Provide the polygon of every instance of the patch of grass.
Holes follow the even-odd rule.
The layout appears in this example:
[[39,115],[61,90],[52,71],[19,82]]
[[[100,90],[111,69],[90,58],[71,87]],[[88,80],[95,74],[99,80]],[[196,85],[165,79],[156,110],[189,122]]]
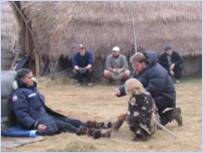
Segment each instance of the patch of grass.
[[96,151],[96,147],[93,145],[89,143],[78,141],[80,142],[74,142],[76,141],[72,142],[71,142],[67,144],[62,148],[61,147],[59,148],[55,146],[57,148],[52,148],[45,151],[52,152],[74,152],[72,151],[76,152],[80,152],[91,151]]
[[201,82],[202,78],[201,74],[196,74],[191,76],[185,77],[182,79],[182,82],[187,83],[196,83],[194,84],[198,83],[199,84]]
[[[178,127],[175,121],[165,126],[179,137],[176,141],[162,130],[158,131],[148,142],[135,142],[131,141],[132,137],[132,132],[130,132],[127,124],[124,124],[117,133],[113,133],[111,138],[95,140],[85,136],[79,137],[73,134],[67,133],[63,133],[58,135],[50,136],[44,141],[26,145],[13,150],[16,151],[61,151],[65,152],[70,151],[79,151],[83,152],[88,151],[161,151],[201,151],[201,138],[202,132],[201,124],[202,120],[201,111],[201,77],[193,77],[184,78],[181,84],[176,84],[177,98],[177,106],[181,108],[183,119],[183,127]],[[41,92],[45,95],[47,104],[51,108],[69,116],[83,121],[90,120],[104,121],[109,120],[113,120],[115,116],[126,111],[127,107],[128,96],[118,98],[113,95],[113,86],[107,85],[96,85],[91,88],[83,87],[78,87],[72,84],[68,84],[69,82],[64,82],[60,85],[56,85],[57,82],[44,79],[39,82]]]

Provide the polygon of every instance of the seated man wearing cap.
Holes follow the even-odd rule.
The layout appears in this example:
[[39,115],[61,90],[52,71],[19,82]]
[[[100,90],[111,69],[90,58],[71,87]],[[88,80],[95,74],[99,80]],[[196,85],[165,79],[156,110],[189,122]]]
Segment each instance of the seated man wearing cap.
[[166,44],[164,48],[165,52],[164,53],[160,55],[159,59],[159,63],[168,71],[169,75],[170,75],[175,78],[176,83],[180,83],[180,80],[182,76],[183,64],[183,60],[181,56],[176,52],[175,52],[170,44]]
[[78,51],[74,54],[72,58],[73,68],[74,68],[73,71],[75,75],[78,82],[78,85],[83,85],[86,78],[87,84],[88,86],[92,86],[91,80],[92,81],[93,59],[93,54],[91,52],[87,51],[83,45],[84,44],[80,44]]
[[109,81],[113,81],[120,80],[122,84],[123,83],[130,77],[130,73],[128,63],[126,57],[120,53],[120,48],[116,46],[112,50],[112,54],[108,55],[106,61],[106,69],[104,70],[104,74],[105,78],[109,79]]

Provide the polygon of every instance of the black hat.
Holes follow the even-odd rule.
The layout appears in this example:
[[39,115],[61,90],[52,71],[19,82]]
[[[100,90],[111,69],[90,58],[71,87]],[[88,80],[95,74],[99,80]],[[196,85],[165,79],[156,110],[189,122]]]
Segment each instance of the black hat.
[[164,47],[165,52],[166,51],[172,49],[172,45],[170,44],[165,44]]

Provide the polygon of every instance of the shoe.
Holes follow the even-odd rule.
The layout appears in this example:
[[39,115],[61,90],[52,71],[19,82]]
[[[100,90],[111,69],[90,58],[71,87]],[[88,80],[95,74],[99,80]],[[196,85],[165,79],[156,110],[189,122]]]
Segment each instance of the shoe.
[[97,122],[95,121],[88,121],[85,123],[88,128],[96,128]]
[[96,139],[103,137],[107,137],[107,138],[111,137],[111,130],[105,130],[95,129],[92,135],[93,138]]
[[112,124],[111,126],[111,122],[105,122],[107,123],[103,122],[89,121],[87,121],[86,124],[87,127],[90,128],[102,129],[106,129],[111,128]]
[[92,83],[88,83],[87,86],[92,87],[94,85]]
[[180,80],[175,80],[176,85],[177,84],[180,84],[181,83]]
[[175,119],[179,126],[182,126],[183,122],[181,114],[181,109],[179,108],[175,108],[172,114],[173,119]]
[[118,116],[116,120],[113,122],[112,123],[112,129],[115,130],[119,130],[119,129],[122,125],[124,122],[126,118],[126,114],[124,114],[119,116]]
[[146,141],[149,139],[149,136],[136,136],[136,134],[132,140],[133,141],[141,142]]
[[110,122],[97,122],[96,127],[96,128],[107,129],[111,128],[112,127],[112,123]]
[[79,87],[80,86],[82,86],[82,83],[79,83],[79,82],[75,85]]
[[76,135],[83,135],[87,134],[88,130],[89,129],[83,126],[80,126],[76,132]]
[[108,129],[109,130],[103,130],[101,131],[102,137],[109,137],[107,138],[111,137],[112,130]]

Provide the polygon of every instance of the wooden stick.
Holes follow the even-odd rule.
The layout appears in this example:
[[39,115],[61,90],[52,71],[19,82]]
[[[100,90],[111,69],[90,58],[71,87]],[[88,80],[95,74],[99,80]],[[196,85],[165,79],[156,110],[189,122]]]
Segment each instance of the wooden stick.
[[174,137],[175,138],[177,138],[177,136],[172,132],[164,126],[155,120],[153,120],[156,124],[156,125],[166,132],[170,135]]

